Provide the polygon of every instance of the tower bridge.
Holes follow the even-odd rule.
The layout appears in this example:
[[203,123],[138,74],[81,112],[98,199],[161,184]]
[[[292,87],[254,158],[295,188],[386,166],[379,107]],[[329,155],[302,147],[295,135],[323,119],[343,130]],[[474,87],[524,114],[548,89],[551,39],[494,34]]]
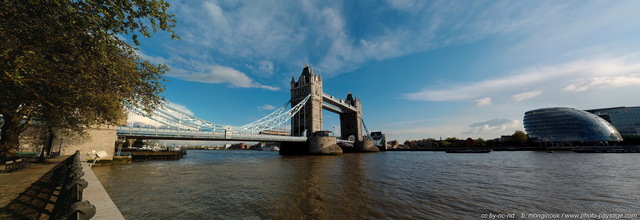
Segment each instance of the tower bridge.
[[[117,136],[123,138],[157,139],[178,140],[192,140],[265,141],[281,143],[281,154],[340,154],[344,151],[373,152],[380,150],[375,145],[383,147],[386,143],[382,140],[373,141],[368,131],[363,132],[364,123],[362,117],[362,102],[349,93],[345,99],[340,99],[323,92],[322,76],[314,74],[312,67],[305,66],[297,80],[292,75],[291,84],[291,96],[289,101],[272,113],[254,122],[239,127],[223,126],[201,119],[166,105],[159,108],[151,114],[132,108],[133,112],[156,122],[162,126],[147,127],[121,126],[117,128]],[[339,139],[330,135],[328,131],[324,131],[322,127],[322,116],[323,110],[340,115],[340,122],[341,134]],[[290,121],[290,132],[285,135],[273,131],[281,128],[288,121]]]

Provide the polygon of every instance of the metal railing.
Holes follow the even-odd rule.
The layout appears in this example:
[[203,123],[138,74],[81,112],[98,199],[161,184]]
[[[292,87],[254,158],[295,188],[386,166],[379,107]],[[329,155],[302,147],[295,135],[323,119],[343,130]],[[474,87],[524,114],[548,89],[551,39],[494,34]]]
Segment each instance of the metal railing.
[[152,128],[143,128],[135,127],[119,126],[117,129],[117,135],[125,137],[145,137],[151,139],[160,139],[164,138],[179,139],[206,140],[234,140],[257,141],[279,141],[302,142],[306,141],[307,137],[288,136],[261,134],[260,132],[256,132],[237,130],[216,129],[207,131],[194,130],[176,129]]
[[88,186],[88,182],[81,178],[84,174],[82,167],[80,156],[80,152],[76,150],[76,153],[62,162],[63,164],[61,173],[63,176],[61,179],[62,187],[55,204],[52,213],[52,219],[60,219],[64,220],[68,219],[75,220],[81,220],[90,219],[96,214],[96,207],[90,204],[90,202],[82,199],[83,190]]

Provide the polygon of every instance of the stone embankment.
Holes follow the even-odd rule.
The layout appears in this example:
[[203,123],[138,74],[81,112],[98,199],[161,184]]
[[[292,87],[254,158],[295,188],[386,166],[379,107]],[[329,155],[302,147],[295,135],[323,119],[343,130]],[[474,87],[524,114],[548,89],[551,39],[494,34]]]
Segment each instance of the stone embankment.
[[[61,193],[62,186],[60,180],[62,175],[60,172],[65,160],[70,156],[62,156],[55,158],[49,159],[45,162],[39,163],[34,163],[29,167],[11,172],[0,173],[0,212],[0,219],[51,219],[57,200]],[[92,219],[124,219],[124,218],[107,193],[104,188],[88,165],[85,159],[81,165],[83,174],[82,178],[88,183],[82,194],[82,199],[87,200],[96,207],[96,212]]]

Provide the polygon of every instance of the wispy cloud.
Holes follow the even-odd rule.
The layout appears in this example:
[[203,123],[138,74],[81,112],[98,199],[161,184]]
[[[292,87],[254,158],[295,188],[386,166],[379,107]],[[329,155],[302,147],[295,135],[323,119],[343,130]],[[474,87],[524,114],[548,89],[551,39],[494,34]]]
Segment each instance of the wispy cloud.
[[[139,114],[131,112],[128,112],[127,123],[129,126],[140,127],[153,127],[162,126],[161,124],[149,118]],[[194,115],[194,112],[190,110],[190,109],[183,105],[171,102],[170,102],[165,103],[165,104],[178,110],[182,112],[190,115]],[[171,110],[164,109],[164,111],[169,111],[174,112]],[[153,112],[152,115],[154,114]]]
[[533,91],[525,92],[517,94],[516,94],[512,96],[513,100],[518,101],[520,101],[533,98],[538,96],[542,94],[542,91],[540,90],[535,90]]
[[[227,65],[237,69],[248,63],[259,63],[267,56],[272,64],[285,65],[284,69],[299,68],[300,64],[308,63],[313,64],[327,75],[335,75],[358,68],[368,61],[383,60],[452,45],[458,45],[476,41],[493,35],[507,33],[537,25],[541,12],[554,11],[561,7],[551,4],[532,4],[528,2],[511,2],[507,4],[500,2],[478,3],[443,1],[430,2],[407,0],[393,0],[383,4],[348,3],[328,1],[277,1],[244,3],[231,1],[181,2],[172,3],[172,8],[181,19],[177,29],[185,43],[177,52],[182,56],[202,56],[202,51],[224,60],[233,60],[239,64]],[[354,11],[345,6],[356,4],[364,10]],[[196,14],[205,16],[191,16]]]
[[229,67],[217,65],[200,65],[196,71],[189,71],[182,69],[175,70],[167,74],[169,76],[191,81],[207,83],[228,83],[231,87],[248,88],[259,88],[278,92],[279,88],[260,84],[255,82],[244,73]]
[[[613,14],[625,8],[625,13],[635,8],[633,1],[614,4],[603,3],[561,2],[534,3],[526,1],[508,1],[484,2],[389,0],[382,4],[323,1],[275,1],[266,2],[206,1],[173,1],[171,9],[179,18],[180,23],[175,29],[182,37],[181,44],[163,44],[172,52],[166,57],[153,57],[160,62],[177,59],[192,60],[237,71],[231,75],[229,71],[214,73],[207,71],[176,74],[189,80],[213,83],[226,83],[237,88],[261,88],[274,91],[277,87],[261,81],[268,77],[287,77],[291,70],[296,70],[306,63],[312,64],[326,76],[332,76],[357,69],[369,62],[389,59],[445,47],[470,43],[496,36],[515,34],[522,39],[510,50],[514,53],[523,54],[528,50],[540,50],[561,45],[570,45],[576,37],[588,38],[602,27],[608,27],[622,23]],[[461,87],[467,90],[458,92],[439,89],[425,89],[422,94],[407,95],[413,100],[474,100],[480,97],[466,94],[474,90],[474,84]],[[171,68],[190,70],[189,63],[173,62]],[[586,19],[570,19],[583,16],[565,16],[569,12],[576,15],[593,15]],[[220,80],[205,80],[207,75],[220,76]],[[356,3],[361,10],[355,11],[348,6]]]
[[[437,127],[417,127],[402,129],[393,129],[385,130],[385,134],[391,137],[398,136],[409,137],[409,139],[421,139],[430,137],[435,138],[457,137],[461,137],[461,133],[460,131],[464,129],[464,127],[458,126],[441,126]],[[432,136],[435,134],[439,134],[439,136]]]
[[261,110],[272,110],[276,109],[276,107],[272,105],[266,104],[265,105],[259,106],[258,109]]
[[517,130],[524,130],[523,127],[522,122],[518,120],[498,119],[493,119],[488,121],[478,122],[470,125],[467,131],[463,132],[463,134],[474,134],[478,135],[491,134],[495,135],[496,134],[506,134],[514,132]]
[[[563,83],[571,85],[565,88],[564,91],[577,91],[584,90],[593,86],[619,86],[636,84],[638,76],[632,74],[640,72],[640,59],[634,56],[628,55],[620,57],[610,57],[586,59],[582,59],[560,64],[534,67],[516,71],[513,75],[505,77],[484,80],[479,82],[459,85],[443,89],[426,89],[422,91],[413,93],[405,94],[404,98],[417,101],[451,101],[472,100],[481,97],[494,96],[504,96],[504,94],[512,94],[523,88],[543,88],[532,92],[521,93],[511,97],[516,101],[520,101],[541,95],[544,89],[551,90],[556,90],[551,92],[559,92],[560,88],[552,87]],[[587,79],[576,83],[572,83],[576,78],[581,79]],[[550,80],[555,83],[549,84]]]
[[272,62],[265,60],[259,62],[259,67],[258,65],[259,70],[269,75],[271,75],[273,72],[274,66]]
[[166,103],[171,107],[172,107],[181,111],[190,115],[194,115],[193,111],[192,111],[185,106],[183,105],[171,102]]
[[482,106],[489,105],[491,102],[491,98],[485,97],[487,98],[482,98],[474,101],[474,105],[477,106]]
[[[259,88],[274,91],[279,91],[278,87],[263,85],[254,81],[246,74],[231,67],[223,66],[215,64],[208,64],[195,60],[189,60],[177,57],[170,59],[154,56],[150,56],[140,51],[136,52],[144,59],[157,64],[165,64],[169,66],[170,70],[165,74],[168,76],[190,81],[215,84],[220,83],[227,84],[231,87],[242,88]],[[267,61],[260,63],[260,69],[265,71],[269,70],[272,71],[273,66]]]
[[635,85],[640,85],[640,74],[629,74],[631,75],[615,76],[610,76],[596,77],[585,79],[581,79],[579,82],[569,85],[561,90],[571,92],[580,92],[595,88],[600,88],[604,87],[607,88],[611,88]]

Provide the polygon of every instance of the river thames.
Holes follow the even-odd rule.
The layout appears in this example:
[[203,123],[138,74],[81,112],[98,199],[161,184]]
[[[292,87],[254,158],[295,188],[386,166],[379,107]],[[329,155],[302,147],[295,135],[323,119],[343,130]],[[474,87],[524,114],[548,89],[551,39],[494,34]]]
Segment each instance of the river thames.
[[640,154],[581,154],[570,152],[494,152],[486,154],[449,154],[442,152],[387,152],[330,156],[281,156],[277,152],[249,151],[191,151],[180,161],[151,161],[92,168],[126,219],[416,219],[435,219],[528,218],[547,219],[562,215],[580,214],[586,217],[597,218],[606,214],[612,217],[635,217],[640,211]]

